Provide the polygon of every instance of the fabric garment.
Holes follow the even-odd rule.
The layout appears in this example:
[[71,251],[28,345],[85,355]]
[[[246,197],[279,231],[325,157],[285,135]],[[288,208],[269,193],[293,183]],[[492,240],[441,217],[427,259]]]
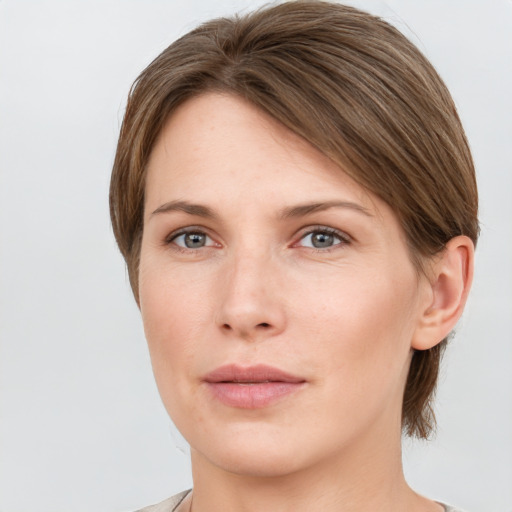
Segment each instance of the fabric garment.
[[186,490],[167,499],[157,504],[146,507],[135,512],[174,512],[179,505],[190,492],[190,490]]
[[[187,490],[176,495],[158,504],[146,507],[135,512],[174,512],[187,495],[189,494],[190,490]],[[440,503],[445,509],[445,512],[463,512],[462,510]]]

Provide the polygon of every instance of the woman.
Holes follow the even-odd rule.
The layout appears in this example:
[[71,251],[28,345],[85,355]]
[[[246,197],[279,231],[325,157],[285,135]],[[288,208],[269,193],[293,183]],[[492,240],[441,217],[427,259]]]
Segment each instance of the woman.
[[384,21],[352,8],[325,2],[287,2],[243,17],[210,21],[173,43],[139,77],[131,92],[121,132],[111,181],[111,215],[116,238],[127,265],[134,295],[141,311],[157,384],[168,413],[191,447],[194,488],[145,511],[180,511],[429,511],[456,510],[416,494],[404,480],[401,461],[401,434],[426,438],[435,426],[431,405],[441,357],[447,338],[462,313],[472,280],[474,247],[478,234],[476,185],[471,155],[451,97],[434,69],[411,43]]

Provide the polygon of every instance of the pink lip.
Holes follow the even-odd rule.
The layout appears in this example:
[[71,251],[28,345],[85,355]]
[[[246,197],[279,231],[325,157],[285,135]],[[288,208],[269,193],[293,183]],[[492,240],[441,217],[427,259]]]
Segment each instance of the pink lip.
[[205,375],[204,380],[214,397],[229,406],[247,409],[255,409],[265,407],[292,393],[302,387],[305,382],[304,378],[295,376],[273,367],[262,365],[243,367],[236,365],[224,365]]

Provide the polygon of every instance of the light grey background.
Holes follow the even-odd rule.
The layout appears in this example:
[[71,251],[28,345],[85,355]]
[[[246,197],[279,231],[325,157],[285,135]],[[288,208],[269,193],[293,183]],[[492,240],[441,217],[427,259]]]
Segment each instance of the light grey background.
[[[107,199],[110,168],[127,92],[135,76],[170,42],[207,18],[261,5],[262,1],[156,0],[0,0],[0,406],[0,512],[124,511],[157,501],[191,485],[186,444],[173,430],[156,393],[139,318],[109,226]],[[395,23],[420,46],[444,77],[458,105],[474,153],[480,186],[482,231],[473,294],[443,367],[438,403],[439,434],[429,444],[407,442],[404,457],[408,479],[421,492],[475,512],[512,512],[512,52],[512,2],[508,0],[390,0],[386,2],[368,1],[351,2]]]

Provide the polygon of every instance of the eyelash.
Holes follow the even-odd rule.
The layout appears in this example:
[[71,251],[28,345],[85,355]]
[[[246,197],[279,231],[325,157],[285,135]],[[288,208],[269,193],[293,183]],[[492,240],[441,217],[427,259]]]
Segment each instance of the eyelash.
[[[191,253],[197,253],[199,249],[188,248],[177,245],[174,241],[179,237],[183,235],[192,234],[199,234],[204,235],[212,240],[212,239],[202,227],[196,226],[189,226],[191,227],[181,229],[177,231],[172,233],[164,239],[164,245],[167,246],[172,247],[172,249],[182,253],[190,254]],[[202,250],[205,247],[201,247]]]
[[350,244],[351,238],[347,234],[336,229],[325,226],[320,225],[311,227],[305,232],[300,235],[299,241],[302,241],[306,237],[312,234],[317,233],[321,233],[331,235],[339,239],[340,242],[329,247],[323,248],[319,248],[309,247],[309,249],[315,252],[320,253],[324,253],[339,249],[342,245],[343,246]]
[[[306,247],[314,252],[321,253],[330,252],[351,243],[351,238],[345,233],[330,227],[318,225],[311,227],[306,231],[301,234],[299,240],[292,245],[293,248],[306,237],[315,233],[321,233],[333,236],[340,240],[340,242],[330,247],[322,248]],[[212,239],[202,227],[196,226],[191,226],[172,233],[164,239],[164,246],[172,246],[172,249],[182,253],[197,253],[198,249],[181,247],[174,242],[178,237],[192,233],[204,235],[212,240]],[[205,246],[198,248],[201,249],[213,246]]]

